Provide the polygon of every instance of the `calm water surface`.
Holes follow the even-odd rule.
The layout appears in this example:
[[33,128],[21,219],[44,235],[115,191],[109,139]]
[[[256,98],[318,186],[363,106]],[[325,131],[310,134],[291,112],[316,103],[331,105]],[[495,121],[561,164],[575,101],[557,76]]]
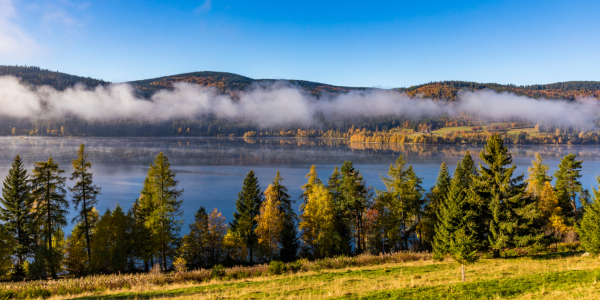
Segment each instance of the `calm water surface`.
[[[4,179],[15,155],[20,154],[30,170],[34,161],[46,160],[51,155],[69,175],[73,171],[70,161],[75,157],[78,144],[85,143],[89,158],[93,162],[94,182],[102,188],[98,206],[100,212],[115,208],[117,204],[128,210],[139,194],[150,163],[161,150],[167,155],[184,191],[183,199],[184,225],[182,233],[188,233],[188,225],[199,207],[203,206],[210,210],[217,208],[229,221],[235,208],[234,202],[244,179],[249,170],[254,170],[263,189],[271,182],[278,169],[281,173],[293,199],[297,199],[301,193],[300,186],[306,182],[305,176],[312,164],[316,164],[318,175],[325,182],[336,165],[340,166],[346,160],[351,160],[361,172],[369,185],[377,189],[384,189],[380,176],[385,176],[390,165],[401,153],[423,179],[424,187],[428,189],[434,184],[441,162],[446,162],[452,169],[466,151],[470,151],[478,162],[477,154],[484,146],[405,145],[349,144],[342,140],[328,140],[281,138],[244,139],[240,138],[28,138],[0,137],[0,176]],[[508,147],[513,154],[518,173],[526,173],[536,152],[542,154],[553,173],[563,156],[572,152],[584,160],[582,183],[589,189],[596,184],[595,177],[600,174],[600,146],[514,146]]]

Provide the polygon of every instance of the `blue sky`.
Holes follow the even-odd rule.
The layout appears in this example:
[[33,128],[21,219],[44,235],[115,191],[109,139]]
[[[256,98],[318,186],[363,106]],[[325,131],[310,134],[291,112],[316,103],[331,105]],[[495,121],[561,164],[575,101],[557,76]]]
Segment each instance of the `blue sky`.
[[571,80],[600,80],[600,18],[596,17],[600,9],[600,1],[284,1],[227,1],[223,0],[179,1],[99,0],[86,2],[70,0],[46,1],[0,0],[0,64],[34,65],[73,74],[119,82],[203,70],[231,72],[255,78],[301,79],[350,86],[404,87],[439,80],[458,80],[521,84],[547,83]]

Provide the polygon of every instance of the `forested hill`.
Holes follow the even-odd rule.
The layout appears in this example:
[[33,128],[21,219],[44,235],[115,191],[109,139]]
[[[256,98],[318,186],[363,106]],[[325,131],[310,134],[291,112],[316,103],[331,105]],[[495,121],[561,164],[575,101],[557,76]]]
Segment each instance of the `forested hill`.
[[[600,81],[574,81],[525,86],[507,85],[492,83],[483,83],[460,81],[440,81],[404,88],[397,89],[413,97],[423,97],[451,101],[456,100],[459,91],[468,91],[489,89],[499,92],[509,92],[534,98],[561,99],[574,100],[581,97],[593,97],[600,98]],[[234,95],[250,87],[254,84],[267,83],[278,81],[273,79],[255,79],[231,73],[202,71],[128,82],[137,87],[141,94],[148,97],[160,89],[173,89],[173,83],[180,82],[185,82],[214,87],[222,93],[229,93]],[[25,83],[36,85],[48,85],[60,90],[81,83],[89,87],[93,87],[111,83],[103,80],[71,75],[59,72],[42,69],[38,67],[16,66],[0,66],[0,75],[11,75],[22,78]],[[314,95],[345,93],[352,90],[363,90],[368,88],[338,86],[301,80],[286,80],[293,85],[297,86]]]
[[36,86],[47,85],[54,87],[55,89],[62,90],[69,87],[72,87],[78,83],[81,83],[89,87],[94,87],[101,85],[109,84],[110,82],[91,78],[72,75],[55,71],[48,70],[30,66],[8,66],[0,65],[0,76],[10,75],[21,78],[23,82]]
[[493,83],[482,83],[459,81],[442,81],[440,82],[432,82],[407,88],[398,89],[405,92],[412,97],[421,97],[444,100],[456,100],[459,91],[469,91],[489,89],[499,92],[508,92],[533,98],[562,99],[574,100],[581,97],[593,97],[600,98],[600,81],[572,81],[549,84],[524,86],[508,85],[504,85]]
[[[204,71],[202,72],[195,72],[175,75],[143,80],[128,82],[138,88],[142,94],[148,96],[161,89],[171,89],[176,82],[187,82],[197,84],[203,86],[209,86],[217,88],[222,93],[233,93],[244,90],[255,84],[275,82],[277,80],[269,79],[255,79],[231,73]],[[336,94],[364,88],[335,86],[321,83],[299,80],[286,80],[293,85],[297,86],[314,95],[331,94]]]

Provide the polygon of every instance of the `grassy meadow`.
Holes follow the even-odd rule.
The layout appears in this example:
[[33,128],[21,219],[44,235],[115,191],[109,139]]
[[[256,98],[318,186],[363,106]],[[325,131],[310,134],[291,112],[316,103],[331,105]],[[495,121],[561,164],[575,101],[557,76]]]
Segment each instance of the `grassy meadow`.
[[564,252],[566,253],[510,257],[495,259],[482,259],[475,264],[467,267],[466,283],[461,282],[459,265],[450,259],[439,262],[423,257],[402,262],[389,262],[376,265],[352,266],[340,268],[321,268],[317,264],[296,272],[289,272],[279,275],[273,275],[266,272],[258,276],[239,279],[222,277],[205,280],[200,282],[193,280],[181,280],[170,284],[154,282],[150,284],[126,285],[116,288],[99,289],[76,294],[52,295],[49,299],[79,299],[83,300],[102,299],[562,299],[600,299],[600,260],[596,257],[582,257],[580,252]]

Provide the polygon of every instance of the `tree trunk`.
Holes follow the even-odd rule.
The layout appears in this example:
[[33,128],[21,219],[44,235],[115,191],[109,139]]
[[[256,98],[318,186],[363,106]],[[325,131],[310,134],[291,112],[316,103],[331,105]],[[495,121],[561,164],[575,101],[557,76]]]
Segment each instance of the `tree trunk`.
[[500,251],[496,249],[494,249],[493,252],[493,258],[500,258]]
[[462,276],[462,282],[465,282],[465,266],[463,262],[461,270]]

